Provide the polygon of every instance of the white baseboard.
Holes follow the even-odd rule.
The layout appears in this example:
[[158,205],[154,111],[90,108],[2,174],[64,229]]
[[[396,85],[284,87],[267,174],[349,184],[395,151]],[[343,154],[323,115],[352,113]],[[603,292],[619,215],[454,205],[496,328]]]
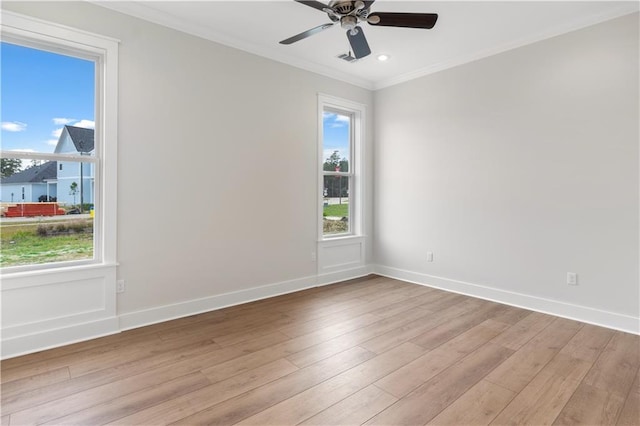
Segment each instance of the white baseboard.
[[319,286],[331,284],[343,281],[362,277],[373,273],[373,268],[368,265],[363,266],[341,271],[322,274],[318,275],[317,280]]
[[311,288],[317,286],[317,280],[315,276],[307,277],[271,284],[223,294],[166,305],[119,315],[120,327],[122,331],[188,316],[267,298]]
[[597,309],[519,293],[511,292],[491,287],[424,274],[381,265],[375,265],[371,268],[373,273],[387,277],[423,285],[487,300],[574,320],[635,334],[640,334],[640,318]]
[[499,289],[380,265],[366,265],[346,270],[305,277],[228,293],[161,306],[102,319],[87,321],[69,326],[20,335],[2,339],[2,358],[4,359],[117,333],[121,331],[258,300],[360,277],[374,273],[379,275],[514,306],[635,334],[640,334],[640,319],[630,316]]
[[123,314],[119,315],[121,331],[127,330],[166,321],[254,301],[325,285],[350,279],[361,277],[371,273],[371,267],[359,267],[352,269],[315,276],[311,276],[252,288],[208,297],[181,302]]
[[70,326],[41,331],[30,334],[26,334],[2,340],[2,359],[10,358],[52,348],[71,344],[120,332],[117,317],[111,317],[103,319],[89,321]]
[[364,276],[371,273],[371,267],[359,267],[351,269],[320,275],[315,275],[218,295],[171,304],[123,314],[105,319],[83,321],[69,326],[54,328],[33,333],[11,330],[15,336],[2,338],[2,359],[10,358],[26,354],[88,340],[131,329],[232,306],[324,285]]

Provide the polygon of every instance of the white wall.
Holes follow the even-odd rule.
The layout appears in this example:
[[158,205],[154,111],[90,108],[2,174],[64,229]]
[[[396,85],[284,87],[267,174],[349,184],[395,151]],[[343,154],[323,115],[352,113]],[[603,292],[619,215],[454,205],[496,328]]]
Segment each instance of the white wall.
[[[638,330],[639,304],[638,151],[638,15],[633,14],[376,92],[374,250],[380,272],[417,281],[627,329]],[[579,273],[579,286],[566,285],[566,272]],[[426,262],[426,251],[434,251],[434,263]]]
[[292,286],[314,285],[317,267],[310,254],[317,251],[317,93],[323,93],[365,104],[372,114],[372,95],[369,91],[86,3],[2,2],[5,9],[120,39],[119,75],[118,216],[118,278],[126,280],[126,292],[118,295],[118,310],[125,328],[166,315],[181,315],[196,305],[137,315],[142,311],[293,280]]
[[[366,192],[365,241],[374,236],[375,260],[369,244],[364,244],[364,260],[386,274],[622,328],[638,317],[638,67],[637,16],[613,21],[439,73],[375,93],[82,2],[2,2],[2,8],[120,39],[119,60],[118,222],[118,278],[126,280],[126,292],[117,296],[118,325],[108,320],[99,329],[58,320],[19,318],[21,330],[29,329],[29,335],[8,335],[21,343],[10,350],[3,344],[3,357],[41,348],[220,306],[319,283],[311,252],[317,251],[317,92],[364,104],[369,112],[366,166],[376,177]],[[2,288],[17,297],[21,288],[37,291],[41,301],[49,300],[45,289],[59,284],[26,276]],[[114,288],[96,280],[96,293],[85,296],[86,303],[110,306]],[[579,273],[579,287],[564,284],[566,271]],[[73,282],[56,289],[69,297]],[[435,263],[425,263],[427,250],[435,252]],[[372,134],[376,140],[375,165],[372,159]],[[182,194],[174,203],[170,194]],[[41,327],[57,327],[57,333]]]

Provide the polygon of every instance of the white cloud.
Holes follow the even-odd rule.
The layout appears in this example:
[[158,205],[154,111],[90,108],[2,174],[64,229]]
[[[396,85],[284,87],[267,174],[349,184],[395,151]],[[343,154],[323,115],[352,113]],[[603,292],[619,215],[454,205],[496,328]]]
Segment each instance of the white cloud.
[[347,127],[350,122],[350,117],[348,116],[335,113],[327,112],[323,112],[323,120],[332,128],[336,128]]
[[78,121],[71,125],[77,127],[89,129],[94,129],[95,127],[95,122],[91,120],[83,119],[79,121]]
[[338,116],[335,120],[331,125],[332,128],[337,128],[348,127],[350,123],[349,117],[342,116]]
[[27,124],[20,122],[15,121],[13,122],[2,122],[1,125],[2,130],[8,131],[11,132],[20,132],[26,130]]
[[69,124],[75,121],[76,121],[76,119],[70,118],[53,118],[52,120],[55,125],[64,125]]
[[[56,124],[61,125],[59,124],[66,125],[68,124],[77,127],[89,129],[95,129],[95,122],[91,120],[85,119],[79,120],[63,118],[54,118],[52,121]],[[63,127],[60,127],[53,130],[51,134],[55,139],[51,139],[46,141],[47,144],[53,146],[57,145],[57,143],[63,130]]]
[[13,149],[8,151],[20,152],[24,152],[33,153],[37,152],[36,150],[27,148],[19,148],[17,149]]

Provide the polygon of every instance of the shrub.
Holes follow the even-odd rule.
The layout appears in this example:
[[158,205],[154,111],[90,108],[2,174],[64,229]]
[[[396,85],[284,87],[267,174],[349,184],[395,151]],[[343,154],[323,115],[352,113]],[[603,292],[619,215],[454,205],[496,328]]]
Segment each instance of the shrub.
[[78,220],[55,223],[43,223],[39,224],[36,231],[39,236],[47,236],[63,234],[81,233],[90,232],[92,231],[93,225],[92,221]]
[[43,237],[48,235],[49,233],[49,229],[47,225],[40,223],[42,224],[39,224],[36,230],[37,235]]
[[348,224],[346,221],[338,220],[329,220],[325,219],[323,222],[323,229],[324,233],[340,233],[348,231]]
[[68,222],[67,226],[69,231],[78,232],[76,233],[84,232],[90,228],[89,224],[87,222],[80,220],[74,220],[69,222]]

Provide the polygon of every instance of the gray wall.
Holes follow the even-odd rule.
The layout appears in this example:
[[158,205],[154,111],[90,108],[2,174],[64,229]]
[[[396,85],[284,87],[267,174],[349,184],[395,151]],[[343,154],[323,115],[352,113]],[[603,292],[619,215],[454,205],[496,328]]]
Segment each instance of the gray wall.
[[[376,123],[368,133],[375,136],[374,204],[365,208],[373,227],[364,231],[374,238],[375,259],[368,255],[368,262],[437,277],[638,317],[638,290],[638,15],[628,16],[375,92],[375,93],[85,3],[3,2],[3,8],[120,39],[118,235],[119,277],[127,280],[127,292],[118,296],[120,314],[312,275],[317,271],[309,255],[316,247],[317,128],[316,93],[321,92],[366,104]],[[568,287],[565,282],[567,271],[579,273],[579,287]],[[435,263],[426,263],[426,251],[435,252]],[[169,194],[182,194],[176,203]]]
[[[377,264],[448,280],[463,282],[638,317],[639,306],[638,187],[638,14],[633,14],[379,91],[375,95],[376,111],[374,249]],[[579,286],[571,287],[566,284],[566,272],[579,273]],[[434,263],[426,262],[426,251],[434,251]]]
[[317,93],[321,92],[365,104],[372,114],[372,95],[369,91],[83,2],[3,2],[2,8],[120,39],[119,64],[118,229],[119,277],[126,280],[128,290],[117,298],[119,314],[221,294],[316,274],[316,263],[311,260],[311,252],[316,251],[317,229]]

